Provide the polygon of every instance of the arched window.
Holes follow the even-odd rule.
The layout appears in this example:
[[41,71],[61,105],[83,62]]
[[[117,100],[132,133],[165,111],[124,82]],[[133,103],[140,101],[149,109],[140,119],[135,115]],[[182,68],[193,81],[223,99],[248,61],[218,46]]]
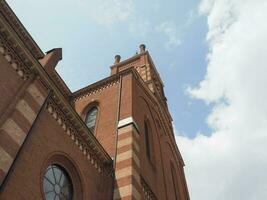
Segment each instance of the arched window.
[[64,199],[71,200],[73,197],[73,188],[71,180],[69,176],[65,170],[61,167],[57,165],[50,165],[46,170],[46,171],[43,178],[43,188],[45,199],[46,200],[59,200]]
[[150,134],[149,132],[149,128],[148,123],[146,120],[144,124],[145,128],[145,142],[146,154],[149,160],[151,159],[150,142],[149,135]]
[[93,134],[94,133],[96,121],[98,110],[98,108],[96,107],[92,107],[88,112],[86,116],[86,118],[85,122],[87,126],[90,130]]

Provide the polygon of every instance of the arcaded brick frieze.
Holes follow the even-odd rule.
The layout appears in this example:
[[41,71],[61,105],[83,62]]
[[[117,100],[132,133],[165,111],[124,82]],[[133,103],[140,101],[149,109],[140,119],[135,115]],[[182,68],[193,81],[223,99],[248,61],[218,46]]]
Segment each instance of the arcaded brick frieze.
[[99,173],[105,172],[108,176],[109,175],[113,176],[113,170],[112,165],[106,165],[108,164],[105,158],[101,157],[102,153],[98,151],[98,149],[93,142],[92,142],[84,137],[91,133],[81,131],[64,113],[61,109],[59,105],[58,105],[53,97],[51,97],[48,101],[46,106],[47,110],[53,117],[57,122],[59,126],[61,126],[64,131],[70,138],[81,152],[82,153],[86,156],[89,161],[89,163],[95,167]]
[[110,87],[114,86],[119,83],[119,79],[116,78],[115,80],[107,82],[105,82],[97,84],[97,87],[93,87],[81,89],[81,90],[74,93],[73,96],[73,102],[75,102],[87,97],[94,94],[99,93]]
[[23,80],[24,80],[28,79],[32,73],[34,72],[29,69],[33,66],[33,63],[28,60],[18,45],[14,46],[14,40],[13,42],[11,37],[8,37],[8,34],[4,26],[1,22],[1,18],[0,21],[0,52],[8,62],[10,65]]
[[[84,199],[145,200],[175,198],[169,188],[173,188],[168,171],[169,158],[174,164],[183,162],[174,140],[171,119],[164,97],[163,84],[149,54],[145,49],[145,45],[141,45],[140,53],[125,61],[118,60],[112,68],[112,76],[111,76],[71,94],[56,72],[48,73],[47,69],[40,61],[43,56],[52,63],[50,56],[45,56],[19,21],[4,0],[0,4],[0,62],[4,74],[9,74],[2,76],[4,84],[0,92],[8,94],[6,100],[1,102],[0,131],[0,180],[1,190],[6,192],[5,199],[42,199],[42,176],[48,164],[59,164],[49,156],[59,153],[63,155],[61,165],[72,177],[74,188],[73,192],[82,194],[80,199]],[[98,116],[94,136],[90,131],[83,120],[75,110],[77,104],[90,107],[89,103],[100,100]],[[153,131],[150,143],[146,143],[144,135],[144,118],[157,119],[161,125],[160,132],[155,131],[154,124],[150,124]],[[141,95],[153,109],[147,110],[145,105],[135,105]],[[152,144],[151,149],[152,160],[144,151],[148,145]],[[73,170],[62,161],[65,156],[73,165]],[[74,176],[82,178],[79,186],[75,181]],[[170,144],[170,150],[165,150],[165,141]],[[175,152],[170,157],[165,156],[165,152]],[[113,163],[108,153],[115,158]],[[137,119],[138,127],[133,118]],[[33,176],[35,180],[27,179]]]
[[[19,39],[29,37],[28,33],[24,32],[20,27],[18,32],[12,30],[14,24],[18,23],[20,22],[12,19],[3,18],[0,12],[0,52],[4,57],[16,73],[24,80],[28,80],[29,78],[38,76],[39,79],[45,86],[47,90],[52,90],[57,98],[58,98],[62,104],[57,107],[64,107],[63,114],[67,109],[71,114],[72,120],[77,121],[72,123],[74,124],[73,129],[66,129],[66,133],[69,133],[71,137],[93,165],[97,167],[100,172],[101,170],[100,165],[111,161],[111,160],[99,143],[92,137],[86,137],[82,139],[79,135],[90,135],[87,130],[80,133],[82,129],[80,123],[81,120],[78,115],[72,114],[75,112],[71,107],[67,99],[61,99],[64,98],[59,89],[51,80],[44,71],[44,70],[36,58],[41,56],[36,55],[43,55],[42,52],[35,54],[31,51],[35,51],[34,48],[35,43],[27,40],[22,41]],[[10,124],[13,123],[13,130],[23,130],[24,134],[26,135],[28,129],[36,116],[36,108],[42,105],[43,101],[42,93],[36,89],[37,87],[30,85],[27,92],[33,94],[32,100],[34,98],[35,103],[26,98],[19,99],[15,106],[15,111],[5,120],[9,120],[7,124],[1,123],[6,127],[10,127]],[[58,106],[46,107],[50,110],[54,117],[62,127],[64,130],[66,124],[61,122],[66,118],[61,117],[55,108]],[[1,2],[0,5],[0,11],[3,10],[7,16],[10,12],[10,17],[14,17],[12,11],[5,9],[10,9],[6,4]],[[20,136],[12,134],[12,138],[16,138],[16,143],[22,143],[23,140],[21,134]],[[29,45],[33,48],[30,48],[30,53],[24,45]],[[90,155],[85,147],[87,144],[90,150]],[[8,135],[9,134],[2,129],[1,131]],[[28,35],[23,36],[23,32]],[[10,132],[11,129],[5,128]],[[25,123],[21,123],[24,119]],[[31,53],[34,54],[34,59]],[[21,132],[22,131],[18,131],[17,134]],[[14,125],[13,120],[16,124]],[[78,127],[75,125],[79,124]],[[20,26],[21,24],[16,24]],[[86,142],[86,145],[83,144]]]

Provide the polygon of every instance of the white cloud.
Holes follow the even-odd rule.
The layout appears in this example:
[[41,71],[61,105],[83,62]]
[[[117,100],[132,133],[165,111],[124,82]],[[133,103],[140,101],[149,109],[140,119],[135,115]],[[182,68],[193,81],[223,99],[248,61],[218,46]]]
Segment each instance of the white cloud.
[[147,20],[135,18],[130,22],[132,23],[129,23],[129,31],[132,35],[137,36],[145,37],[149,32],[150,30],[151,32],[151,27],[152,27],[150,22]]
[[208,14],[212,8],[214,4],[214,2],[217,0],[202,0],[199,6],[199,12],[202,14]]
[[80,7],[86,10],[85,12],[91,21],[97,24],[107,28],[112,28],[116,24],[120,23],[124,23],[123,26],[128,28],[129,33],[133,36],[137,37],[145,37],[149,31],[151,31],[151,22],[136,10],[136,3],[132,0],[80,0]]
[[209,45],[209,52],[207,56],[208,63],[206,75],[197,88],[189,88],[189,93],[195,98],[201,99],[208,103],[213,103],[214,107],[208,117],[207,122],[213,129],[213,134],[209,137],[200,134],[193,140],[177,135],[177,142],[182,153],[186,164],[186,174],[191,197],[192,200],[258,200],[267,199],[267,129],[267,39],[267,0],[203,0],[200,6],[200,13],[207,15],[208,29],[207,38]]
[[84,9],[87,9],[87,14],[89,15],[90,19],[99,24],[108,27],[115,23],[128,21],[129,20],[133,18],[135,14],[134,8],[134,4],[133,0],[80,0],[79,2],[81,7]]
[[166,21],[157,26],[156,29],[157,31],[164,34],[167,38],[167,42],[165,43],[165,47],[169,49],[169,48],[174,47],[176,47],[180,45],[181,44],[180,35],[178,29],[178,27],[171,21]]
[[199,14],[196,9],[191,9],[188,14],[188,17],[185,23],[185,26],[191,26],[194,22],[199,16]]

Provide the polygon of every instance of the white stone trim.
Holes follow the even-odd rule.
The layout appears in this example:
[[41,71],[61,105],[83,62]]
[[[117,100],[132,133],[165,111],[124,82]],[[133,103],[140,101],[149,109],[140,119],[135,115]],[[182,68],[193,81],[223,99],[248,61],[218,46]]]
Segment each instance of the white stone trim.
[[6,173],[7,173],[13,161],[13,159],[0,145],[0,169],[4,171]]
[[31,84],[28,88],[27,90],[34,99],[39,105],[42,105],[45,99],[45,98],[39,90],[35,85],[36,84]]
[[3,125],[1,129],[5,131],[14,141],[20,145],[22,145],[23,142],[26,136],[26,134],[13,119],[9,118],[8,118]]
[[118,125],[118,129],[128,125],[133,124],[138,133],[140,132],[139,129],[139,128],[137,124],[133,118],[132,116],[127,118],[126,118],[119,121]]
[[23,99],[21,99],[16,106],[16,108],[30,123],[31,124],[32,124],[37,114],[36,114],[28,103]]

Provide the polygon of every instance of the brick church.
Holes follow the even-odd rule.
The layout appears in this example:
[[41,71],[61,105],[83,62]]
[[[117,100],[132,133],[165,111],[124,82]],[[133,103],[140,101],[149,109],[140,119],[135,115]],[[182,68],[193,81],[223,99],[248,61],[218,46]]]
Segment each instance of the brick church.
[[5,1],[1,0],[0,5],[0,200],[7,200],[132,200],[190,200],[183,168],[184,162],[175,142],[171,116],[169,112],[161,78],[145,45],[140,45],[139,53],[132,57],[122,61],[119,55],[115,56],[115,63],[110,67],[111,72],[110,76],[72,93],[55,70],[57,64],[62,58],[62,51],[59,47],[43,53],[19,20]]

